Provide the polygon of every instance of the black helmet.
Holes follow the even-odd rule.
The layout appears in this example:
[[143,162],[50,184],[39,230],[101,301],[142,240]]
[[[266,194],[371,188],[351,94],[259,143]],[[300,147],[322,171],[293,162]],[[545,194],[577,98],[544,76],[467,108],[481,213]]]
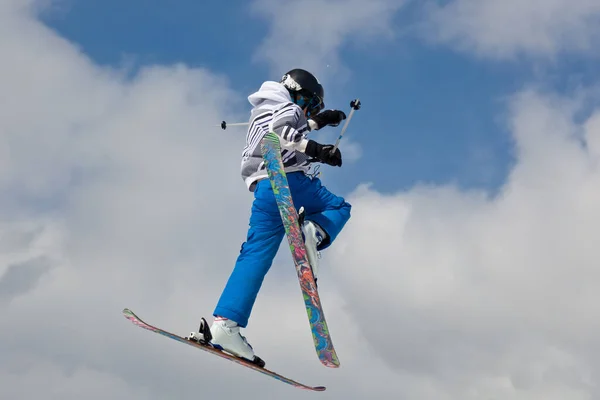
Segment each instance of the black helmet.
[[323,87],[315,76],[306,70],[300,69],[294,69],[284,74],[280,82],[288,89],[294,102],[307,111],[308,116],[314,115],[321,111],[324,107],[324,91]]

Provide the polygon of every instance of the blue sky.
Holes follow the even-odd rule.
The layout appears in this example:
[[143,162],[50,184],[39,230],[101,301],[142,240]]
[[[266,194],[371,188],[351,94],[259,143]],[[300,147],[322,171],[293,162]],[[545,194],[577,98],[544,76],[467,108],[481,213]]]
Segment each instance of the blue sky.
[[[346,43],[339,58],[352,73],[349,81],[329,81],[327,106],[348,110],[349,99],[360,97],[364,106],[353,120],[347,136],[361,144],[363,156],[359,161],[346,164],[342,170],[325,169],[328,175],[326,184],[334,190],[351,191],[358,182],[371,181],[378,190],[385,192],[406,188],[418,183],[454,183],[466,188],[474,187],[493,190],[502,184],[512,161],[511,139],[503,121],[505,97],[533,81],[564,90],[568,89],[569,82],[588,79],[594,76],[593,65],[574,58],[539,64],[518,60],[495,62],[456,52],[445,46],[429,45],[409,34],[405,28],[419,11],[414,7],[408,7],[395,16],[396,37],[389,39],[380,38],[366,46]],[[77,43],[87,55],[100,64],[119,66],[132,61],[136,67],[148,64],[182,62],[193,67],[204,67],[227,77],[235,89],[245,96],[266,79],[273,79],[267,63],[254,62],[255,52],[267,33],[264,21],[251,12],[246,1],[230,1],[227,6],[183,0],[169,2],[105,0],[101,2],[61,2],[43,17],[45,22],[65,37]],[[302,33],[302,26],[291,27]]]

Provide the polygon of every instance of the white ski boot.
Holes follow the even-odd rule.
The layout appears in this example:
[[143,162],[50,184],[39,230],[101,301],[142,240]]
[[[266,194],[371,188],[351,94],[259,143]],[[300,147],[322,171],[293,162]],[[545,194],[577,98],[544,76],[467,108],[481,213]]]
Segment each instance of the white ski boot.
[[216,348],[238,357],[243,358],[261,367],[265,367],[265,362],[254,354],[254,351],[252,347],[247,341],[245,337],[241,335],[239,325],[234,321],[227,319],[216,317],[210,329],[210,333],[212,337],[211,344]]
[[319,265],[319,261],[321,254],[317,249],[318,246],[322,241],[326,234],[319,225],[311,221],[304,221],[304,207],[300,208],[299,216],[303,234],[308,260],[311,266],[315,282],[316,284]]

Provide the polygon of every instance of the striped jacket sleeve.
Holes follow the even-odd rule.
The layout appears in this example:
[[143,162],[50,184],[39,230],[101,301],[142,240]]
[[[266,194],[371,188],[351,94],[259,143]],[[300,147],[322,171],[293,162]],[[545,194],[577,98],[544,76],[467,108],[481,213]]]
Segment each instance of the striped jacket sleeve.
[[310,129],[307,121],[300,107],[293,103],[287,103],[273,114],[273,118],[270,124],[270,129],[279,136],[283,148],[290,150],[297,150],[301,152],[305,151],[308,140],[305,138],[306,134]]

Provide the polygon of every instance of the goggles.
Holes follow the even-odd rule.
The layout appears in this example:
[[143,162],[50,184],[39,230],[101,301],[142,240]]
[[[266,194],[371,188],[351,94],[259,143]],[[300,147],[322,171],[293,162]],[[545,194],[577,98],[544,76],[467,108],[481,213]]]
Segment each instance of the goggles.
[[314,95],[306,96],[305,94],[301,94],[298,99],[297,104],[301,107],[307,109],[307,116],[313,116],[317,114],[324,109],[324,104],[322,99],[318,96]]

